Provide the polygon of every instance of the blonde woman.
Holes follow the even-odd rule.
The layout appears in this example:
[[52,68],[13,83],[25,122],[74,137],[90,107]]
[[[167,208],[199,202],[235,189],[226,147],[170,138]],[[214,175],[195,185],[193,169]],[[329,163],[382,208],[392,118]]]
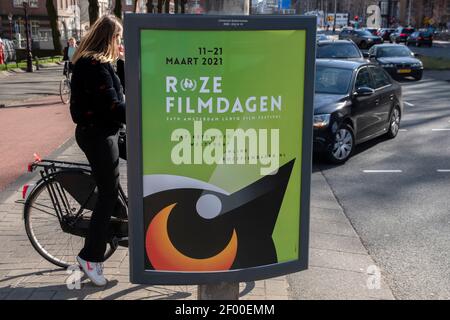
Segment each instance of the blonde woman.
[[119,167],[118,130],[125,122],[125,104],[122,87],[119,79],[115,73],[112,65],[121,55],[122,26],[119,20],[114,16],[108,15],[100,18],[91,28],[88,34],[83,38],[72,59],[74,65],[71,83],[71,99],[70,110],[73,121],[77,124],[75,135],[78,144],[85,154],[92,168],[92,172],[98,187],[98,199],[92,214],[89,231],[83,247],[76,259],[85,273],[93,283],[99,286],[104,286],[107,281],[103,274],[103,263],[107,242],[109,221],[118,201]]

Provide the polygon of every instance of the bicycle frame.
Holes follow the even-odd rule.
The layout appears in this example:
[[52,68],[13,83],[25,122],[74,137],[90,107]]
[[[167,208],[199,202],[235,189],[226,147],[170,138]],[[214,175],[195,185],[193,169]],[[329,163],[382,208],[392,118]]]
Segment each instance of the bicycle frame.
[[[63,231],[82,237],[86,237],[89,227],[90,220],[83,220],[83,211],[85,210],[95,194],[95,186],[83,202],[79,203],[80,207],[76,213],[72,215],[70,221],[66,217],[71,211],[65,188],[61,185],[61,181],[58,181],[58,175],[73,172],[80,172],[90,177],[91,173],[89,164],[77,163],[52,160],[37,160],[29,165],[29,171],[34,171],[39,167],[44,169],[40,171],[41,178],[33,189],[44,183],[46,184],[46,188],[50,196],[50,200],[55,211],[60,224]],[[128,200],[120,184],[119,185],[119,198],[123,201],[125,206],[128,207]]]

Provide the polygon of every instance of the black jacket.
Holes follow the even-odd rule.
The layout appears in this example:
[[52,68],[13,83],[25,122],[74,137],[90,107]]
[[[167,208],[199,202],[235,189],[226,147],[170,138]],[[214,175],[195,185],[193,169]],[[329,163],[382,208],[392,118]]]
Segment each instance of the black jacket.
[[70,47],[66,46],[63,50],[63,61],[69,61],[68,52],[68,48]]
[[119,79],[110,63],[101,63],[96,60],[88,58],[80,58],[74,66],[71,84],[71,99],[70,110],[73,121],[77,124],[109,128],[119,128],[122,124],[126,123],[125,113],[125,102],[122,87]]

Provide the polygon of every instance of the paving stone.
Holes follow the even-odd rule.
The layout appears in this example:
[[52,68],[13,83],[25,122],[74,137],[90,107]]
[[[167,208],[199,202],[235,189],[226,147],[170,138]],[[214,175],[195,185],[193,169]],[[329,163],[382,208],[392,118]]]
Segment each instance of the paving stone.
[[35,289],[33,288],[16,288],[10,292],[6,298],[6,300],[25,300],[29,298],[32,294]]
[[388,287],[382,282],[381,289],[369,289],[367,285],[368,275],[363,273],[325,268],[310,267],[310,269],[288,276],[289,279],[295,277],[296,286],[302,290],[296,290],[297,297],[302,300],[349,300],[372,299],[385,299],[389,300],[393,299],[392,294]]
[[339,252],[330,250],[317,249],[311,248],[310,251],[310,267],[320,267],[350,271],[362,273],[366,273],[367,269],[371,266],[375,265],[374,261],[366,254],[359,254],[343,252]]
[[56,295],[57,291],[53,291],[36,291],[27,299],[32,300],[50,300]]
[[325,222],[316,220],[311,220],[310,229],[311,232],[321,233],[325,233],[339,235],[355,237],[358,237],[352,226],[348,223]]
[[352,253],[367,254],[367,251],[362,244],[359,238],[351,236],[352,237],[332,234],[311,232],[310,235],[310,247],[318,249],[327,249],[332,250]]

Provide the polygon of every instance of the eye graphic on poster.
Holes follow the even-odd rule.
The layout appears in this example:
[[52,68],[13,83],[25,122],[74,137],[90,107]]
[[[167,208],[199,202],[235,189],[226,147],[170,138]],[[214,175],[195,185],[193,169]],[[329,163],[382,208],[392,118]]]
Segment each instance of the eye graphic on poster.
[[[213,271],[246,268],[278,262],[272,235],[294,162],[294,159],[279,169],[276,175],[268,175],[234,193],[218,192],[217,188],[202,182],[177,176],[148,176],[144,178],[144,188],[149,184],[164,184],[157,182],[162,180],[166,185],[170,180],[172,186],[179,186],[175,189],[158,191],[144,198],[145,207],[156,214],[150,217],[146,234],[146,249],[148,261],[156,270],[201,271]],[[199,205],[200,201],[209,196],[208,202]],[[205,185],[200,189],[192,186]]]

